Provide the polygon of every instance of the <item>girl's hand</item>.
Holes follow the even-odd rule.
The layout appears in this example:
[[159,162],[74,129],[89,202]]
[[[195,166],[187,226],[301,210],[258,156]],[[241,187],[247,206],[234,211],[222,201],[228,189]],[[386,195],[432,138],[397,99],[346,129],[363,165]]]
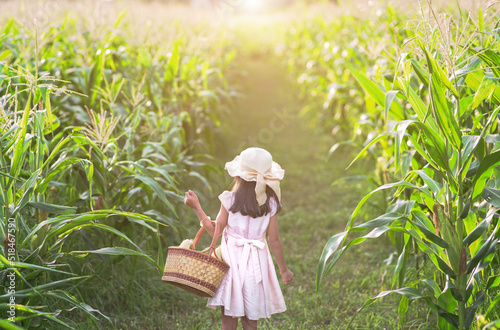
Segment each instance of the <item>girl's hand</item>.
[[280,272],[282,277],[283,281],[286,285],[291,284],[293,277],[294,279],[294,274],[288,269],[287,268],[284,272]]
[[196,194],[193,191],[189,190],[189,191],[185,193],[185,195],[184,204],[189,207],[195,209],[200,207],[200,203],[198,198]]

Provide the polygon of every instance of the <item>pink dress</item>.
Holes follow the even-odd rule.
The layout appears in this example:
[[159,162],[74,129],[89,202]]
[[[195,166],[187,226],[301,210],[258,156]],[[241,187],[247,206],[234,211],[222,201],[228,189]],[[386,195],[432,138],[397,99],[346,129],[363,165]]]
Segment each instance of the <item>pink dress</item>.
[[236,317],[246,317],[251,320],[257,320],[261,318],[270,318],[271,314],[284,312],[286,307],[267,242],[265,238],[270,219],[276,212],[277,206],[275,200],[271,200],[272,212],[258,218],[252,218],[248,216],[243,216],[240,212],[234,213],[228,211],[233,202],[233,192],[225,191],[218,198],[229,213],[227,225],[222,234],[221,250],[223,259],[230,267],[213,298],[209,298],[207,305],[214,309],[218,306],[224,306],[226,315]]

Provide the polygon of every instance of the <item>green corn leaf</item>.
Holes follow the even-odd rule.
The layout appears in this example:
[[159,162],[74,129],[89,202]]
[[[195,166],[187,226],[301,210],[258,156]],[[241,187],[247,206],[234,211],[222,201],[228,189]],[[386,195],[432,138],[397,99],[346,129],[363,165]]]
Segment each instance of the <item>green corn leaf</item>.
[[430,258],[433,262],[438,268],[443,273],[451,277],[452,278],[456,278],[455,274],[453,270],[443,259],[436,255],[430,254]]
[[466,247],[473,243],[483,235],[489,227],[494,213],[489,213],[492,215],[487,217],[472,230],[463,241],[463,245]]
[[[474,71],[467,73],[465,80],[466,84],[475,91],[479,91],[481,84],[486,76],[490,80],[494,81],[494,77],[489,73],[485,74],[480,71]],[[496,85],[491,95],[491,99],[496,103],[494,104],[500,104],[500,86]],[[461,115],[464,120],[466,113]],[[471,112],[475,108],[470,108]]]
[[462,139],[463,148],[461,152],[462,156],[462,164],[459,164],[460,168],[459,174],[463,181],[463,179],[469,168],[472,161],[473,152],[479,144],[481,140],[481,136],[473,135],[464,135]]
[[46,212],[56,214],[73,214],[77,211],[77,207],[72,207],[60,205],[50,204],[49,203],[37,202],[30,201],[28,204],[33,207]]
[[468,120],[471,115],[474,111],[476,109],[471,106],[475,96],[474,95],[470,96],[467,96],[460,99],[459,112],[460,110],[460,121],[461,127],[462,127],[467,124],[463,122],[467,120]]
[[89,186],[89,194],[90,206],[92,210],[93,208],[93,202],[92,195],[93,195],[92,191],[94,172],[94,166],[90,161],[83,159],[79,160],[80,164],[84,169],[87,179]]
[[[498,313],[498,308],[497,306],[500,301],[500,294],[497,294],[495,298],[491,301],[489,306],[486,312],[485,317],[487,319],[491,319],[492,315],[492,313]],[[495,330],[499,328],[500,328],[500,319],[495,321],[488,324],[483,327],[484,330]]]
[[[425,123],[430,126],[432,130],[438,130],[438,127],[433,117],[427,118],[428,108],[411,86],[407,87],[402,88],[408,101],[415,112],[420,122]],[[404,85],[401,82],[400,85]]]
[[[0,319],[0,327],[1,327],[6,330],[23,330],[23,328],[19,327],[12,322],[8,321],[5,319]],[[10,307],[8,304],[4,304],[6,305]]]
[[[426,57],[427,62],[430,75],[429,82],[434,84],[439,83],[439,86],[441,83],[452,92],[455,97],[459,97],[459,95],[455,88],[451,83],[447,76],[442,69],[438,62],[433,58],[428,49],[421,44],[421,47]],[[434,78],[431,77],[434,76]]]
[[422,282],[423,283],[425,284],[433,291],[434,295],[436,298],[440,296],[442,292],[440,287],[439,286],[435,281],[427,279],[423,279]]
[[350,230],[352,219],[356,216],[360,209],[363,204],[376,192],[397,187],[416,189],[432,198],[432,195],[428,189],[423,187],[420,187],[405,181],[399,181],[397,182],[391,183],[383,185],[370,192],[369,194],[365,195],[362,199],[358,204],[352,214],[346,226],[346,230]]
[[399,324],[401,328],[403,328],[405,319],[405,316],[408,310],[409,306],[409,299],[405,296],[403,295],[398,306],[398,310]]
[[473,304],[466,308],[466,314],[467,316],[465,322],[465,329],[469,329],[474,319],[476,314],[477,308],[483,304],[485,299],[485,295],[486,295],[484,290],[480,291],[476,293],[476,298]]
[[401,214],[393,212],[389,213],[387,213],[378,217],[375,219],[371,220],[359,225],[352,227],[350,231],[354,232],[359,231],[363,231],[367,229],[372,229],[380,227],[387,226],[393,222],[401,218]]
[[67,302],[81,310],[88,315],[93,319],[97,321],[99,319],[91,312],[96,312],[102,316],[107,320],[112,323],[111,319],[100,311],[91,307],[91,306],[85,303],[81,302],[77,300],[72,296],[66,292],[61,290],[52,290],[54,291],[46,292],[42,293],[43,296],[50,298],[62,300]]
[[[112,233],[123,239],[132,245],[141,253],[145,254],[145,251],[137,245],[128,237],[123,233],[117,229],[107,225],[99,223],[94,223],[96,224],[86,224],[82,225],[77,228],[76,228],[78,230],[82,228],[92,228],[101,229]],[[62,233],[65,234],[69,233],[69,231],[73,231],[75,228],[71,228],[68,232]]]
[[206,177],[195,171],[191,171],[187,174],[190,176],[196,178],[207,188],[209,192],[212,192],[212,187]]
[[34,195],[42,194],[45,192],[49,185],[54,179],[57,175],[65,170],[69,169],[71,165],[77,163],[81,161],[81,159],[74,157],[70,157],[72,158],[61,159],[51,167],[47,175],[43,179],[35,188]]
[[[2,269],[5,268],[7,268],[15,272],[17,276],[17,278],[20,278],[28,287],[33,288],[33,287],[21,273],[17,268],[13,267],[12,266],[9,260],[7,260],[7,258],[0,254],[0,262],[3,266]],[[0,297],[1,299],[1,295]]]
[[392,283],[392,287],[395,287],[397,281],[399,286],[402,286],[404,282],[404,278],[406,273],[406,266],[408,258],[408,253],[406,249],[406,245],[405,245],[402,252],[401,253],[398,258],[394,272],[393,277]]
[[[364,90],[371,96],[378,105],[384,108],[386,107],[386,96],[385,92],[381,90],[379,86],[366,77],[364,74],[357,70],[351,65],[347,63],[344,63]],[[404,120],[404,115],[402,107],[398,102],[392,102],[393,98],[389,97],[391,104],[389,108],[392,115],[395,120]]]
[[[105,214],[90,214],[86,214],[76,215],[73,217],[69,217],[61,221],[54,222],[50,227],[50,231],[47,234],[47,239],[52,237],[57,236],[73,228],[78,228],[83,225],[92,221],[104,218],[109,215]],[[49,219],[42,222],[48,221],[53,219]]]
[[384,138],[385,137],[391,135],[388,133],[383,133],[376,137],[372,140],[363,148],[349,165],[346,169],[346,170],[363,155],[366,150],[367,150],[373,145]]
[[426,151],[420,144],[421,143],[419,139],[415,136],[412,134],[409,135],[409,137],[412,142],[414,148],[426,161],[440,172],[438,164],[434,161]]
[[498,63],[500,63],[500,55],[494,52],[494,51],[490,49],[486,49],[479,47],[475,47],[477,48],[469,48],[469,51],[476,56],[486,63],[486,64],[497,78],[500,78],[500,70],[498,67]]
[[403,139],[403,138],[406,134],[407,127],[412,123],[414,122],[410,120],[406,120],[398,123],[397,126],[396,134],[395,138],[396,142],[395,155],[395,172],[399,172],[398,171],[400,167],[401,150],[401,146]]
[[175,191],[178,192],[178,187],[177,189],[178,184],[174,177],[170,174],[169,173],[173,171],[171,169],[169,172],[168,168],[165,168],[165,166],[159,167],[161,166],[155,165],[147,169],[153,172],[156,172],[162,175],[163,178],[168,182],[170,187]]
[[[416,150],[427,160],[432,164],[435,164],[443,176],[447,177],[450,189],[456,194],[458,184],[449,165],[450,165],[450,157],[448,156],[443,139],[426,125],[415,121],[415,125],[420,129],[424,139],[420,142],[410,135],[410,138]],[[421,148],[420,144],[421,142],[425,147],[425,151]]]
[[52,123],[53,116],[52,114],[50,100],[50,92],[47,87],[39,87],[43,101],[44,102],[47,113],[47,116],[49,123]]
[[436,309],[430,298],[430,297],[422,295],[420,291],[413,287],[407,287],[403,288],[394,290],[386,291],[381,292],[380,294],[373,298],[368,299],[360,309],[358,309],[351,319],[349,323],[346,328],[349,328],[357,315],[360,312],[365,308],[380,299],[390,294],[394,293],[399,294],[404,296],[408,299],[411,300],[424,299],[428,305],[433,307],[433,309]]
[[349,64],[346,63],[346,65],[363,89],[370,95],[379,106],[384,107],[385,105],[385,94],[376,83],[367,78],[364,74],[357,70]]
[[415,72],[419,78],[422,83],[427,86],[429,83],[429,71],[428,73],[424,67],[423,67],[421,63],[420,63],[414,59],[410,59],[411,64]]
[[447,286],[446,286],[442,293],[439,295],[438,300],[438,305],[446,311],[450,313],[453,313],[458,305],[458,301],[453,297],[452,293],[452,289]]
[[33,193],[35,185],[39,176],[40,170],[36,170],[30,177],[26,182],[23,187],[24,187],[24,191],[22,196],[18,203],[16,205],[11,215],[13,217],[15,217],[19,211],[25,207],[33,196]]
[[14,53],[11,52],[13,51],[7,50],[0,52],[0,62],[5,60]]
[[[371,239],[380,237],[382,235],[387,232],[402,232],[406,231],[402,228],[395,227],[391,228],[386,226],[382,226],[373,229],[373,230],[364,236],[356,238],[351,241],[335,253],[328,263],[323,269],[323,275],[319,274],[320,280],[326,276],[336,263],[342,254],[351,246],[360,244],[367,239]],[[329,260],[325,259],[323,265]]]
[[450,315],[457,316],[452,314],[458,304],[457,300],[454,298],[450,289],[445,288],[442,294],[438,295],[438,305],[441,309],[442,313],[438,314],[438,325],[439,329],[443,329],[452,330],[457,328],[452,324],[457,323],[455,318],[449,318]]
[[415,170],[413,172],[419,175],[419,176],[431,190],[435,198],[436,197],[440,194],[440,193],[442,189],[442,185],[434,180],[423,170]]
[[[22,166],[22,159],[24,159],[25,155],[23,151],[24,149],[24,143],[27,131],[28,125],[29,115],[31,106],[31,92],[30,92],[23,114],[21,122],[21,131],[18,140],[14,149],[14,156],[12,157],[10,175],[14,177],[18,176],[21,170]],[[6,186],[8,190],[12,181]]]
[[497,288],[500,284],[500,275],[496,275],[492,276],[488,279],[486,287],[486,290]]
[[453,147],[457,150],[461,150],[461,133],[456,119],[445,95],[444,91],[441,86],[441,83],[435,75],[431,75],[431,78],[429,87],[429,91],[431,103],[431,107],[437,123],[442,133]]
[[491,188],[485,187],[481,195],[488,203],[496,207],[500,207],[500,190],[498,189]]
[[12,265],[13,267],[34,270],[40,270],[44,271],[55,272],[69,275],[74,276],[78,275],[76,274],[56,269],[38,265],[33,264],[24,262],[13,262]]
[[484,23],[483,14],[480,4],[478,7],[478,27],[479,31],[484,31]]
[[401,92],[397,90],[390,90],[385,93],[385,121],[389,120],[388,119],[388,114],[393,102],[397,95],[397,94]]
[[180,58],[180,45],[181,39],[179,39],[174,45],[171,55],[169,59],[167,67],[165,72],[164,79],[167,82],[172,81],[175,77],[177,74],[179,70]]
[[472,160],[473,153],[478,146],[482,145],[481,143],[486,135],[491,126],[496,119],[498,114],[500,111],[500,105],[492,112],[487,122],[484,126],[479,137],[477,139],[476,137],[464,138],[463,142],[465,143],[464,150],[462,151],[463,155],[463,163],[458,174],[462,177],[467,174],[467,172]]
[[5,134],[3,134],[0,138],[0,142],[5,140],[8,141],[8,139],[11,139],[11,137],[15,131],[22,129],[17,123],[14,123]]
[[113,29],[118,29],[120,25],[125,17],[127,13],[127,9],[123,10],[122,10],[118,16],[118,17],[115,21],[113,25]]
[[145,254],[137,251],[122,247],[107,247],[96,250],[72,251],[71,250],[70,254],[75,255],[79,257],[83,257],[90,253],[96,254],[117,255],[124,256],[122,255],[135,256],[139,256],[144,258],[159,270],[161,271],[161,268],[152,258]]
[[[72,328],[71,326],[52,315],[54,313],[39,311],[29,306],[19,304],[15,304],[14,307],[16,310],[24,313],[28,313],[32,315],[40,317],[45,318],[55,323],[63,326],[70,329]],[[0,303],[0,309],[10,309],[10,306],[7,304]],[[24,328],[19,328],[17,327],[13,329],[22,329]]]
[[422,241],[419,234],[413,229],[407,229],[408,233],[414,238],[422,252],[426,253],[429,257],[434,265],[442,272],[450,277],[455,278],[455,274],[451,268],[439,255],[439,250],[438,252],[435,246],[428,247],[426,243]]
[[[24,239],[19,245],[19,248],[21,248],[28,243],[28,240],[46,225],[51,225],[51,228],[52,232],[48,232],[48,236],[54,235],[53,231],[62,226],[67,223],[73,221],[77,221],[72,225],[77,226],[81,223],[80,222],[84,223],[88,221],[104,218],[108,214],[94,213],[96,214],[88,213],[87,214],[73,215],[60,215],[56,217],[45,220],[36,225],[31,231]],[[52,225],[55,224],[56,226]]]
[[473,188],[473,192],[472,199],[474,199],[480,195],[481,195],[488,179],[492,174],[495,167],[500,165],[500,151],[491,153],[487,156],[481,161],[479,166],[474,177]]
[[415,227],[415,229],[421,232],[424,238],[438,246],[444,249],[448,249],[449,248],[449,244],[447,242],[437,235],[429,230],[424,226],[423,225],[416,222],[411,222],[411,225]]
[[500,141],[500,134],[487,134],[484,139],[486,143],[499,143]]
[[476,253],[467,264],[467,273],[471,273],[470,281],[474,281],[473,277],[480,269],[473,272],[473,269],[477,267],[483,260],[491,254],[495,252],[495,250],[498,240],[495,236],[496,232],[498,229],[498,224],[494,231],[490,236],[483,244]]
[[480,85],[477,89],[472,102],[469,106],[471,110],[466,113],[470,113],[473,109],[476,109],[485,99],[489,99],[492,95],[496,87],[496,82],[492,79],[485,75],[482,80]]
[[[91,275],[85,275],[87,276],[82,276],[72,277],[61,280],[59,280],[44,284],[40,285],[34,287],[29,289],[18,290],[14,293],[14,297],[15,296],[26,294],[30,294],[35,295],[38,293],[46,290],[56,286],[91,277],[89,276]],[[9,294],[5,294],[0,296],[0,299],[4,299],[9,297],[11,295]]]
[[164,204],[171,210],[173,214],[177,217],[177,213],[173,205],[170,201],[168,201],[166,194],[162,187],[159,185],[157,181],[150,177],[138,174],[137,175],[133,175],[132,177],[141,181],[148,187],[152,189]]
[[500,42],[500,35],[498,34],[498,30],[498,29],[493,30],[497,32],[497,33],[493,32],[482,31],[478,31],[479,33],[484,34],[491,36],[492,36],[497,40],[495,41]]
[[52,160],[56,157],[60,156],[60,152],[63,147],[68,143],[71,141],[71,136],[70,136],[59,141],[55,147],[52,150],[50,154],[42,165],[40,169],[43,169],[49,165]]
[[426,253],[429,257],[435,266],[445,274],[446,274],[453,278],[456,276],[453,271],[450,267],[439,255],[440,253],[436,247],[431,245],[430,247],[424,242],[418,232],[410,228],[406,231],[414,238],[422,252]]
[[[339,233],[332,236],[324,247],[318,263],[317,273],[316,280],[316,293],[318,293],[320,281],[327,275],[327,270],[325,270],[325,266],[330,258],[338,249],[343,243],[346,237],[347,237],[348,231],[343,232]],[[340,255],[336,258],[340,257]]]
[[[347,248],[353,245],[357,245],[370,238],[376,238],[388,231],[397,231],[404,232],[404,228],[393,227],[395,228],[388,227],[388,225],[400,219],[405,219],[406,216],[412,209],[405,206],[402,210],[405,214],[392,212],[382,215],[377,218],[338,234],[332,236],[325,246],[319,261],[318,265],[316,283],[316,291],[318,292],[320,282],[329,272]],[[340,249],[339,248],[344,242],[349,232],[354,231],[366,230],[367,229],[372,229],[372,231],[363,237],[356,238]]]

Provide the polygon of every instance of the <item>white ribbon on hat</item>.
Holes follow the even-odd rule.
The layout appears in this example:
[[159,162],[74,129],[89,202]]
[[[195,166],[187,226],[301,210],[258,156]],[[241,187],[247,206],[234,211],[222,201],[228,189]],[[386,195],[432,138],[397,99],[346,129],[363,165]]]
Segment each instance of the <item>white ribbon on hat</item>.
[[259,207],[266,203],[267,200],[266,187],[267,184],[276,194],[280,203],[281,201],[280,183],[276,175],[269,170],[263,173],[258,171],[254,169],[241,164],[241,168],[244,172],[239,176],[246,181],[256,181],[256,185],[255,190],[257,200]]

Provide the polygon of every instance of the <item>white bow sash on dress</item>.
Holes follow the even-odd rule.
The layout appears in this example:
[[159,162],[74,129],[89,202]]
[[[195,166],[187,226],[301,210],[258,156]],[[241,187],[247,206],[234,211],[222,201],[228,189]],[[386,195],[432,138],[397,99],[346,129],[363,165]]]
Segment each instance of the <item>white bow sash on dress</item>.
[[245,238],[238,234],[228,226],[226,226],[225,230],[225,234],[233,238],[236,246],[243,247],[242,255],[240,260],[238,260],[240,281],[241,285],[244,283],[245,275],[246,274],[248,261],[250,257],[252,258],[253,268],[254,273],[256,281],[256,285],[262,282],[262,274],[258,248],[259,249],[264,249],[266,245],[265,232],[261,235],[253,239],[249,239]]
[[265,243],[261,241],[257,240],[253,240],[247,239],[242,238],[235,241],[235,246],[243,246],[242,258],[241,259],[242,263],[239,266],[240,278],[242,282],[243,282],[248,262],[247,262],[251,253],[253,264],[253,268],[256,280],[256,285],[262,281],[262,276],[259,257],[257,249],[262,249],[265,247]]

